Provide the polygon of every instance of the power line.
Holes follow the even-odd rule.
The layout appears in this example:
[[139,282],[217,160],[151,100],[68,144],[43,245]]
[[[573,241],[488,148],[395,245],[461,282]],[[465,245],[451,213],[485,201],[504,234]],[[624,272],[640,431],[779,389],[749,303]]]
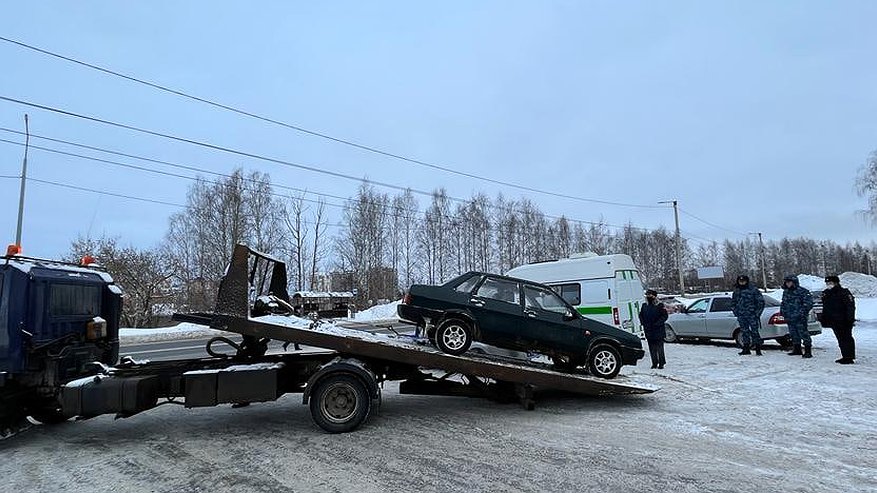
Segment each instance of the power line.
[[185,208],[185,206],[181,204],[146,198],[94,189],[67,184],[30,177],[26,180],[29,181],[51,185],[64,188],[110,196],[151,203],[181,208]]
[[260,115],[225,104],[189,94],[184,91],[122,73],[103,67],[36,47],[19,41],[0,36],[0,40],[20,47],[63,60],[155,89],[251,118],[317,137],[365,151],[399,160],[404,162],[483,181],[531,192],[584,202],[635,208],[660,208],[652,205],[626,203],[568,195],[504,181],[461,171],[452,168],[397,154],[377,148],[284,122]]
[[680,211],[684,214],[702,223],[718,229],[738,235],[747,236],[746,234],[727,228],[718,225],[701,218],[684,210],[680,208]]
[[[200,142],[176,136],[130,126],[119,123],[79,114],[60,109],[6,97],[0,95],[0,99],[48,111],[135,131],[208,148],[283,165],[303,168],[308,170],[342,177],[366,184],[375,184],[402,191],[408,191],[432,198],[434,193],[402,186],[373,181],[319,169],[243,151],[227,148],[213,144]],[[568,221],[598,226],[602,225],[617,228],[630,228],[643,231],[652,231],[648,229],[630,226],[623,226],[600,222],[596,222],[565,218]],[[94,146],[82,146],[100,152],[109,152],[139,159],[140,157],[114,151],[107,151]],[[469,204],[470,200],[445,195],[449,200],[460,203]],[[146,158],[142,159],[171,166],[183,166],[173,163]],[[561,220],[561,217],[542,214],[546,218]],[[2,130],[13,133],[19,133],[19,131],[5,128]],[[49,139],[58,142],[68,143],[59,139]],[[186,169],[199,169],[187,165]],[[200,170],[207,173],[216,174],[216,172]],[[79,146],[80,144],[70,143],[70,145]],[[489,207],[497,209],[492,203]]]

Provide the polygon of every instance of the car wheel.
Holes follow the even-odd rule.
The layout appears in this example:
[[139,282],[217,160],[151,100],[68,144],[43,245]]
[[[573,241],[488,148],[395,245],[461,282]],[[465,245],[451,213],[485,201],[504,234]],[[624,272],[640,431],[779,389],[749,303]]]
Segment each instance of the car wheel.
[[792,346],[793,344],[792,340],[790,335],[785,335],[783,336],[776,339],[776,340],[781,347],[784,348],[788,348]]
[[312,418],[319,427],[330,433],[342,433],[355,430],[367,419],[370,412],[371,402],[368,390],[360,379],[350,374],[337,374],[322,378],[317,384],[309,403]]
[[679,342],[677,335],[670,325],[665,325],[665,331],[664,342],[669,343]]
[[435,337],[436,345],[442,352],[453,355],[460,355],[466,352],[469,348],[472,342],[472,329],[467,323],[459,319],[449,319],[442,322],[436,331]]
[[599,344],[592,349],[589,356],[588,363],[588,369],[592,375],[602,378],[611,379],[618,375],[622,365],[620,355],[617,349],[608,344]]
[[742,335],[743,333],[738,327],[733,334],[733,338],[735,342],[738,347],[743,348],[744,346],[743,336]]

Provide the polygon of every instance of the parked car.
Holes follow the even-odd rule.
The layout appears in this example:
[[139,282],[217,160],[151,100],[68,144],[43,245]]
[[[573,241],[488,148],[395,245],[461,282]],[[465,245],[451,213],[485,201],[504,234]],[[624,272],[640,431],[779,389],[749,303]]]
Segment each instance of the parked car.
[[[742,346],[742,335],[739,329],[736,318],[731,311],[732,302],[730,294],[709,296],[695,300],[678,313],[670,314],[666,323],[665,342],[675,342],[686,338],[701,339],[732,339]],[[791,345],[791,340],[785,320],[780,313],[780,302],[768,296],[764,296],[765,308],[761,317],[761,326],[759,333],[762,339],[774,339],[784,347]],[[808,321],[808,330],[812,335],[821,334],[822,328],[816,317],[815,311],[811,310]]]
[[538,352],[551,357],[557,367],[569,370],[585,365],[592,375],[607,378],[616,377],[622,365],[633,365],[644,356],[641,340],[637,336],[604,323],[584,317],[547,285],[510,277],[478,272],[469,272],[441,285],[412,285],[397,309],[400,319],[419,326],[442,352],[454,355],[464,354],[474,341],[512,350]]

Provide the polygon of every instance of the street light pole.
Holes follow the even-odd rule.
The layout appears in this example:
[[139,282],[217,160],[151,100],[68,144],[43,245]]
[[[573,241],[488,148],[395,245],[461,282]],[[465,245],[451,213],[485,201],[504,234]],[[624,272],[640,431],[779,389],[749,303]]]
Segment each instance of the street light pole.
[[674,210],[675,228],[675,243],[677,267],[680,289],[683,296],[685,295],[685,289],[681,255],[681,236],[679,224],[678,205],[678,201],[674,199],[671,201],[663,201],[658,204],[672,204]]
[[752,233],[757,235],[759,239],[759,243],[761,259],[761,266],[763,281],[763,288],[766,292],[767,288],[766,265],[766,261],[763,240],[761,231],[756,233]]
[[18,216],[15,245],[20,248],[21,242],[23,219],[23,215],[27,174],[27,157],[29,142],[28,115],[24,114],[26,140],[25,145],[21,179]]

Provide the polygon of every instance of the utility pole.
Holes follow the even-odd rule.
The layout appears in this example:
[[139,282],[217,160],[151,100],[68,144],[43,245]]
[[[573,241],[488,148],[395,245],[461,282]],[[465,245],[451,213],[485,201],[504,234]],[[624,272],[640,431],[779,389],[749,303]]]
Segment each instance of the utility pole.
[[761,266],[763,281],[763,288],[766,292],[767,288],[766,263],[765,254],[763,240],[761,231],[756,233],[750,233],[757,235],[759,239],[759,243],[761,259]]
[[674,210],[675,228],[675,243],[677,268],[681,293],[684,297],[685,293],[684,276],[682,267],[681,248],[681,236],[679,224],[678,205],[678,201],[674,199],[671,201],[663,201],[658,204],[665,204],[669,203],[672,204]]
[[29,143],[28,115],[26,113],[24,116],[26,140],[22,168],[18,216],[15,245],[20,249],[21,245],[21,241],[23,220],[23,215],[25,196],[25,192],[27,176],[27,158]]

